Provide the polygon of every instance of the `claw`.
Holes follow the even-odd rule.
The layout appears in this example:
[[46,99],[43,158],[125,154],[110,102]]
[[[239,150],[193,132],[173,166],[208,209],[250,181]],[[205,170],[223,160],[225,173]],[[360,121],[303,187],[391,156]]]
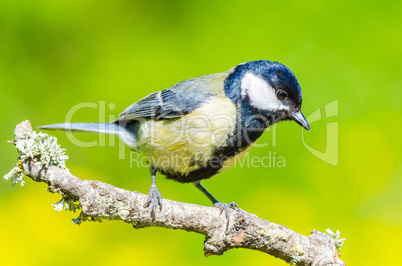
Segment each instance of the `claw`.
[[234,202],[229,203],[231,204],[217,202],[216,204],[215,202],[213,206],[219,208],[220,210],[220,215],[225,209],[226,215],[227,223],[226,225],[226,229],[228,229],[229,225],[229,224],[231,213],[230,209],[239,209],[238,205]]
[[157,187],[153,185],[153,186],[150,187],[147,201],[144,205],[144,208],[148,208],[152,202],[151,218],[154,219],[155,217],[157,207],[159,204],[160,210],[161,212],[162,208],[162,196]]

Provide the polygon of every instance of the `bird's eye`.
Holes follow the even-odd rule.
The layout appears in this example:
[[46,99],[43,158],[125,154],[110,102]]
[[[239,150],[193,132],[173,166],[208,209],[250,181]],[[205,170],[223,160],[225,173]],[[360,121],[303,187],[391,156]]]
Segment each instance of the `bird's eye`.
[[287,97],[287,93],[286,92],[282,90],[278,90],[276,93],[278,99],[281,100],[285,99]]

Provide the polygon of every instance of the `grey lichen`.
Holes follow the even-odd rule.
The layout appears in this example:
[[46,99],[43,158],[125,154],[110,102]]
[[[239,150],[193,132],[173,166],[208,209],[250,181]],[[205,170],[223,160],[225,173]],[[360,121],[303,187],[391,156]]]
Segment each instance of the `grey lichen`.
[[81,223],[85,221],[102,222],[102,218],[100,217],[93,217],[85,215],[82,211],[81,211],[79,216],[77,218],[73,219],[72,220],[73,224],[80,225]]
[[24,186],[25,182],[23,178],[24,174],[23,170],[21,166],[21,162],[19,159],[15,167],[7,174],[4,177],[5,180],[12,180],[12,186],[13,186],[19,182],[20,182],[21,186]]
[[41,132],[37,133],[33,132],[24,139],[21,140],[16,143],[16,147],[18,150],[22,161],[35,158],[39,159],[37,164],[41,164],[47,167],[53,165],[65,169],[65,161],[69,158],[65,153],[65,149],[62,149],[57,143],[57,138]]
[[298,265],[298,264],[301,260],[302,256],[297,251],[293,251],[290,262],[290,265]]
[[26,132],[23,139],[20,139],[16,142],[12,141],[15,145],[19,153],[19,159],[17,164],[9,173],[4,176],[4,179],[8,180],[11,179],[13,186],[19,182],[23,186],[24,185],[23,174],[21,163],[27,160],[37,160],[35,164],[40,165],[47,167],[53,165],[65,169],[65,161],[69,158],[65,153],[65,149],[60,148],[60,145],[57,144],[57,138],[41,132],[37,133],[33,131],[34,132]]
[[264,235],[268,237],[268,244],[271,245],[275,244],[278,241],[288,241],[288,240],[290,236],[285,231],[278,229],[280,228],[272,229],[273,228],[269,229],[267,228],[261,232]]
[[81,212],[79,216],[75,219],[72,219],[73,224],[75,224],[80,225],[82,222],[87,220],[87,218],[83,212]]
[[304,254],[305,253],[303,247],[299,242],[299,238],[297,236],[297,239],[295,243],[295,245],[292,249],[292,251],[290,263],[292,265],[296,265],[301,261]]
[[337,229],[335,234],[331,229],[327,228],[329,229],[324,230],[328,233],[327,234],[331,236],[333,240],[333,242],[335,246],[339,253],[341,250],[341,246],[345,244],[344,243],[346,239],[344,238],[340,238],[340,231],[338,230]]
[[[31,130],[27,130],[17,138],[18,141],[11,141],[9,142],[14,143],[19,153],[19,158],[14,168],[9,173],[4,176],[4,179],[8,180],[12,179],[12,187],[19,182],[23,186],[25,182],[23,178],[24,176],[24,172],[22,164],[28,160],[33,160],[36,166],[43,167],[55,166],[64,169],[66,169],[65,161],[69,158],[65,153],[65,149],[62,149],[57,143],[57,138],[41,132],[37,133]],[[62,199],[58,202],[52,205],[55,210],[58,211],[66,210],[75,211],[80,209],[79,204],[69,197],[64,195],[59,189],[53,189],[49,188],[49,192],[54,193],[56,192],[62,195]]]
[[80,205],[69,197],[67,196],[63,196],[61,200],[56,203],[52,204],[53,208],[58,212],[62,211],[63,210],[67,210],[75,212],[80,209]]

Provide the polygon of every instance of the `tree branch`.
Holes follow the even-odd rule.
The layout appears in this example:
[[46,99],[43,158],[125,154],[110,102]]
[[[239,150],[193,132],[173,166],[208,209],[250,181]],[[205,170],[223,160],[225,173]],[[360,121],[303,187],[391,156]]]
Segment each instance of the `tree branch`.
[[5,178],[12,178],[14,183],[22,180],[22,173],[24,173],[35,181],[49,184],[49,191],[60,193],[63,197],[62,201],[54,205],[56,210],[81,208],[81,215],[72,221],[78,224],[86,220],[97,220],[101,219],[120,220],[133,225],[136,229],[153,226],[190,231],[205,235],[204,250],[206,256],[213,255],[220,255],[229,249],[236,248],[245,248],[257,250],[270,254],[294,265],[346,265],[339,257],[336,247],[340,243],[338,239],[333,239],[329,235],[315,230],[307,237],[297,233],[285,227],[259,218],[255,215],[241,210],[231,210],[231,216],[229,226],[226,231],[226,215],[220,215],[219,209],[163,199],[163,207],[161,211],[157,211],[155,219],[151,219],[150,208],[142,208],[147,199],[147,195],[118,188],[99,181],[82,180],[72,174],[64,167],[64,153],[55,142],[51,141],[55,147],[48,147],[44,144],[32,152],[28,142],[32,143],[33,135],[45,138],[52,138],[45,134],[33,132],[29,120],[16,125],[14,143],[18,149],[19,157],[17,165]]

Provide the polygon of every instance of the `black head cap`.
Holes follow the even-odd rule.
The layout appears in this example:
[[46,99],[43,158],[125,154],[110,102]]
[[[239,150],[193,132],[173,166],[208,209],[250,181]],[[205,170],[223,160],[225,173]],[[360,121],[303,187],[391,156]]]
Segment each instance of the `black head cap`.
[[[226,95],[236,103],[242,99],[243,108],[249,108],[248,104],[257,111],[250,112],[260,112],[268,115],[281,116],[281,120],[286,120],[290,119],[294,120],[306,129],[309,129],[308,123],[300,111],[302,100],[302,93],[300,85],[297,79],[291,70],[281,63],[264,60],[254,61],[241,64],[235,67],[233,71],[226,79],[224,88]],[[265,85],[261,83],[261,79],[265,81]],[[245,82],[244,88],[241,87],[244,80]],[[247,74],[253,74],[250,76]]]
[[281,63],[264,60],[259,60],[257,61],[253,61],[241,64],[237,66],[232,74],[236,76],[241,79],[246,73],[252,73],[265,79],[271,86],[275,91],[282,90],[286,92],[287,96],[287,100],[288,104],[292,106],[296,109],[300,109],[302,101],[302,93],[300,85],[296,77],[290,69]]

